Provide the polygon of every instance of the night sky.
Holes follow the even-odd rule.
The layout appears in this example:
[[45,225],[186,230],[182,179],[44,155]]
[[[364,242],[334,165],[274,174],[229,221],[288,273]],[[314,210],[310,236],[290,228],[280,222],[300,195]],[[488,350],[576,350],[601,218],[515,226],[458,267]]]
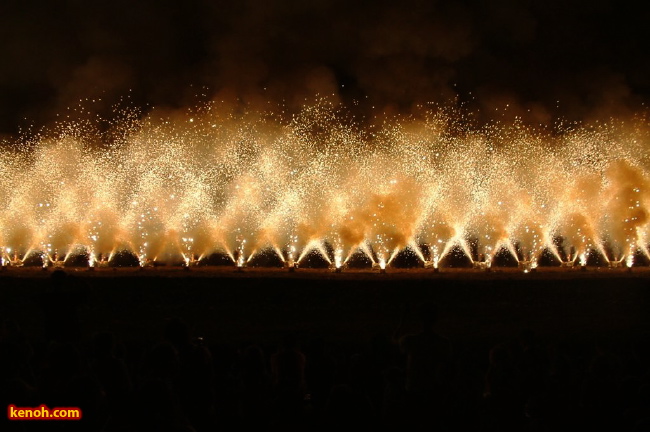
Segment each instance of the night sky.
[[271,101],[297,108],[318,93],[349,105],[408,113],[417,103],[460,101],[486,118],[507,106],[506,116],[520,116],[532,122],[548,122],[560,117],[582,120],[615,116],[623,117],[646,109],[650,94],[650,57],[648,53],[649,7],[645,3],[639,8],[626,1],[605,0],[585,1],[548,0],[440,1],[256,0],[229,1],[189,0],[173,2],[160,0],[56,1],[7,0],[0,7],[0,134],[13,134],[26,125],[47,125],[81,99],[103,99],[90,105],[93,111],[110,118],[112,106],[124,96],[146,112],[151,106],[178,109],[196,104],[197,96],[219,99],[237,99],[250,106]]

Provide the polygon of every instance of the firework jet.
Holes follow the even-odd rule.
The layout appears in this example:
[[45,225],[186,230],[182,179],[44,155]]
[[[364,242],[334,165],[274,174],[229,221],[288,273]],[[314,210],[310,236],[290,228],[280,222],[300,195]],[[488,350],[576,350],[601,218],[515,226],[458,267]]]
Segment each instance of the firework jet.
[[134,254],[143,266],[154,261],[197,263],[216,252],[228,256],[240,267],[261,253],[272,252],[290,267],[298,264],[310,254],[317,254],[338,269],[357,253],[363,253],[382,270],[402,251],[409,250],[424,263],[435,267],[452,250],[462,250],[470,260],[488,267],[496,253],[504,252],[533,269],[544,250],[566,263],[584,263],[592,252],[611,262],[630,263],[637,252],[648,254],[648,227],[650,164],[646,121],[600,123],[597,127],[575,126],[562,130],[529,127],[519,123],[470,128],[459,110],[423,110],[418,119],[401,117],[355,122],[337,105],[324,101],[308,106],[289,119],[265,113],[227,110],[214,103],[169,117],[124,115],[108,131],[98,132],[86,123],[68,123],[23,143],[6,143],[0,153],[0,249],[3,264],[19,265],[34,254],[42,259],[43,265],[62,264],[74,256],[87,255],[90,266],[111,261],[120,250]]

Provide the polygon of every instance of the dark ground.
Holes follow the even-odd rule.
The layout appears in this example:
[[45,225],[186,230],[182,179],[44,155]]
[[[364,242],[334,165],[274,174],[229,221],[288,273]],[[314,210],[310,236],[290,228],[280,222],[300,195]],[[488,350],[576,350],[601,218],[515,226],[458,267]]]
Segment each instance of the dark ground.
[[[70,288],[82,294],[78,309],[83,335],[90,337],[94,331],[111,330],[124,339],[159,337],[159,322],[176,315],[187,321],[195,334],[203,336],[206,341],[235,342],[259,337],[272,341],[288,332],[304,335],[314,334],[355,344],[376,335],[390,335],[406,311],[405,327],[409,325],[409,317],[417,304],[428,301],[438,304],[440,311],[439,332],[455,340],[486,344],[514,336],[525,327],[547,338],[603,338],[615,341],[650,333],[650,270],[637,267],[631,274],[619,269],[591,269],[587,272],[540,269],[537,273],[523,274],[515,270],[487,273],[443,269],[438,275],[426,270],[389,270],[387,274],[353,271],[335,274],[322,270],[299,269],[295,274],[282,270],[246,269],[242,274],[227,268],[184,270],[176,269],[128,269],[87,271],[67,269],[73,280]],[[17,321],[31,336],[43,335],[41,296],[50,288],[50,272],[31,269],[10,269],[0,275],[0,315]]]
[[[650,425],[650,313],[650,268],[567,270],[544,268],[528,275],[514,269],[495,269],[489,273],[472,270],[389,269],[387,273],[353,270],[338,274],[323,270],[246,269],[240,273],[229,267],[183,269],[162,267],[143,269],[65,269],[66,274],[34,268],[10,268],[0,272],[0,317],[2,321],[0,403],[22,406],[80,406],[84,414],[83,422],[3,422],[14,430],[154,431],[197,432],[286,425],[314,430],[327,430],[353,424],[364,429],[381,425],[397,429],[429,423],[448,431],[534,431],[583,430],[606,424],[605,430],[641,431]],[[405,377],[415,373],[407,359],[419,356],[394,336],[418,334],[422,305],[434,303],[440,314],[434,330],[448,342],[451,352],[438,343],[431,366],[442,372],[426,394],[410,389]],[[182,344],[164,331],[176,316],[189,326],[188,340]],[[289,359],[302,384],[287,388],[278,364],[281,358]],[[114,336],[115,345],[105,345],[107,333]]]

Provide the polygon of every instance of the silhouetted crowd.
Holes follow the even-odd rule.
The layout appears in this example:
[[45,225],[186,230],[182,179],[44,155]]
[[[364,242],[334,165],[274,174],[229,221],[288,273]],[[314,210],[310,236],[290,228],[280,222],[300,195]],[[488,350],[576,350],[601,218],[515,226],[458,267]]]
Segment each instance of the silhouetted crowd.
[[[162,336],[157,340],[122,340],[111,332],[97,332],[88,340],[83,340],[73,308],[44,317],[48,323],[47,340],[35,345],[17,322],[3,319],[0,340],[0,404],[21,406],[80,407],[84,418],[79,422],[20,422],[3,419],[1,431],[46,430],[196,432],[267,427],[330,431],[337,428],[426,429],[441,431],[562,431],[589,430],[650,431],[650,349],[643,340],[615,348],[605,343],[566,341],[548,343],[531,330],[519,330],[518,337],[487,347],[479,343],[458,342],[440,335],[436,329],[438,312],[434,304],[422,304],[417,307],[418,327],[406,330],[400,322],[393,334],[379,335],[362,343],[352,344],[317,335],[287,333],[280,341],[243,341],[239,344],[203,340],[179,317],[152,324]],[[75,300],[57,291],[66,278],[61,276],[44,300],[53,310],[74,305]]]

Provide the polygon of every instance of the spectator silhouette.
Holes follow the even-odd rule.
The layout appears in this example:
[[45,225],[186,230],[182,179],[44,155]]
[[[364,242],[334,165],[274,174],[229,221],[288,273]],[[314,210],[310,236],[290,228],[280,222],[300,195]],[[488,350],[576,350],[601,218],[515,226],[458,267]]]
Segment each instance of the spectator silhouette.
[[174,384],[183,410],[194,427],[197,431],[212,430],[215,425],[215,400],[213,390],[214,377],[211,352],[203,345],[202,338],[192,339],[188,325],[181,318],[172,318],[166,324],[164,332],[166,340],[172,344],[178,354],[179,368]]
[[485,378],[484,400],[485,404],[484,420],[484,431],[517,430],[523,425],[524,406],[520,392],[520,385],[518,377],[515,358],[511,344],[501,343],[493,346],[489,353],[489,366]]
[[545,351],[539,342],[535,332],[529,329],[525,329],[520,334],[518,340],[521,351],[518,362],[518,368],[520,384],[520,389],[525,400],[531,396],[545,392],[546,378],[548,376],[549,368],[548,359]]
[[92,340],[93,358],[90,364],[92,371],[102,387],[106,395],[110,416],[109,421],[106,427],[107,430],[118,430],[126,427],[130,421],[128,417],[132,394],[132,383],[126,366],[123,360],[115,355],[116,343],[114,335],[108,332],[96,333]]
[[444,419],[449,393],[448,370],[452,353],[450,341],[437,333],[435,327],[438,317],[437,307],[432,303],[426,302],[419,305],[418,314],[420,328],[417,332],[399,337],[401,330],[401,323],[395,335],[402,352],[406,356],[405,379],[405,388],[410,415],[407,420],[416,424],[431,423],[440,424]]
[[166,342],[157,344],[147,353],[140,386],[135,393],[135,421],[138,431],[189,432],[196,432],[190,423],[184,413],[174,386],[179,370],[179,363],[178,354],[173,346]]
[[361,394],[350,386],[346,384],[337,384],[332,389],[326,408],[325,426],[330,430],[334,428],[351,429],[358,430],[371,427],[372,425],[371,409],[369,401],[365,395]]
[[391,428],[397,428],[401,426],[406,415],[406,394],[405,394],[403,370],[395,366],[387,369],[384,373],[384,389],[383,393],[381,423],[384,425]]
[[307,383],[310,393],[312,406],[316,416],[320,415],[323,411],[331,390],[334,380],[334,375],[336,367],[336,363],[332,356],[327,352],[324,340],[320,337],[315,337],[310,340],[307,352],[307,361],[305,373]]
[[302,422],[303,418],[303,405],[306,392],[305,383],[305,379],[306,357],[299,348],[295,336],[291,334],[287,334],[284,338],[277,352],[272,355],[270,360],[273,383],[275,394],[275,411],[277,416],[277,421],[283,424],[294,424]]
[[[37,390],[31,368],[30,363],[33,352],[31,346],[26,339],[15,322],[7,320],[3,322],[2,333],[0,333],[0,406],[7,407],[10,403],[19,406],[33,406],[38,405]],[[0,430],[7,431],[19,431],[24,430],[22,426],[4,416],[0,421]]]
[[78,343],[81,337],[81,327],[78,313],[78,309],[84,300],[84,293],[79,290],[74,284],[75,280],[70,277],[64,270],[55,270],[50,277],[50,286],[43,294],[41,298],[41,306],[43,310],[44,321],[46,336],[50,341]]
[[0,335],[0,348],[6,361],[10,361],[2,370],[10,371],[23,381],[31,386],[36,385],[36,379],[31,364],[34,353],[32,346],[18,324],[12,320],[3,320],[2,329]]
[[107,409],[105,395],[100,384],[90,371],[83,355],[74,345],[68,342],[64,343],[56,342],[50,345],[47,359],[41,372],[40,389],[41,402],[51,407],[79,407],[83,413],[82,421],[70,423],[56,421],[51,430],[73,430],[96,431],[101,429],[107,418]]
[[582,407],[594,427],[603,425],[613,428],[620,419],[621,412],[618,406],[618,389],[620,377],[620,359],[601,344],[596,344],[596,353],[591,360],[583,384],[581,399]]
[[266,359],[263,351],[259,346],[251,345],[244,350],[241,357],[241,415],[245,425],[252,427],[255,426],[263,426],[268,419],[269,415],[269,410],[268,402],[271,396],[271,378],[266,366]]

